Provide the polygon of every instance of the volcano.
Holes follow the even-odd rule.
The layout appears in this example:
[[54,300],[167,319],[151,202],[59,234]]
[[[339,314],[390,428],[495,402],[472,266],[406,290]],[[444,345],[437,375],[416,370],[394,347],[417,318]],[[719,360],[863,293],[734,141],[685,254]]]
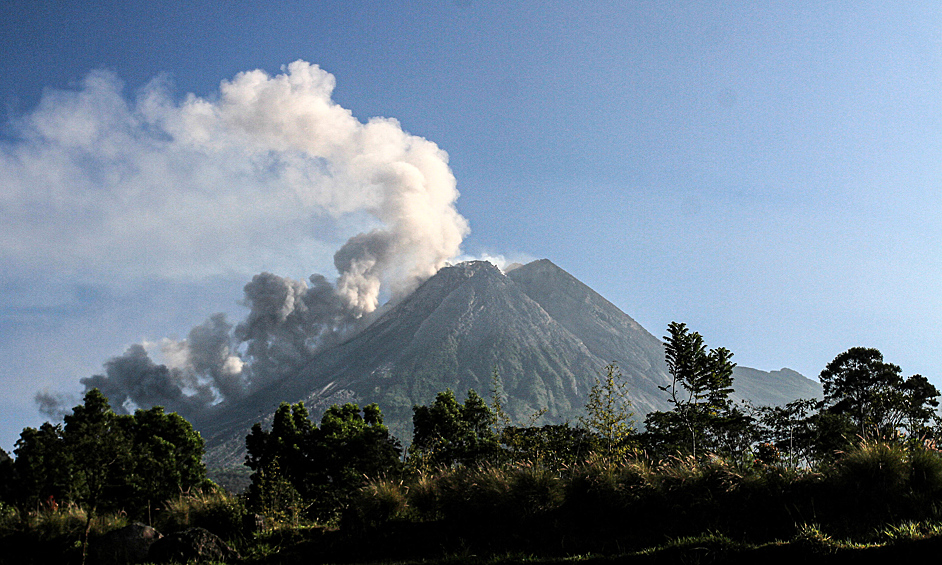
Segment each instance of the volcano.
[[[225,402],[193,423],[207,441],[207,462],[212,468],[242,464],[245,436],[253,423],[268,420],[280,402],[304,402],[315,419],[331,404],[351,401],[361,404],[378,403],[393,434],[404,439],[411,437],[412,405],[430,403],[438,392],[451,389],[461,398],[470,388],[489,399],[495,372],[499,375],[506,398],[505,411],[519,421],[544,408],[543,423],[576,422],[581,415],[590,389],[604,366],[615,362],[627,381],[634,412],[639,420],[649,411],[670,409],[665,393],[657,387],[670,384],[662,342],[605,298],[545,258],[504,272],[489,262],[473,261],[443,268],[404,299],[389,308],[367,328],[345,342],[317,352],[301,371],[233,403]],[[735,395],[759,405],[782,404],[798,398],[821,397],[821,385],[787,368],[772,373],[738,366],[734,373]]]

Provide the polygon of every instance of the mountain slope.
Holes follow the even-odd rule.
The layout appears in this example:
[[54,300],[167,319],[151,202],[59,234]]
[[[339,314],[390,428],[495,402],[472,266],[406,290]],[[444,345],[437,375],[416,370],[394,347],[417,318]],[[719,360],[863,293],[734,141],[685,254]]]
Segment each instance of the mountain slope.
[[[280,402],[304,401],[315,416],[335,402],[379,403],[391,431],[403,439],[411,436],[412,405],[430,403],[437,393],[451,387],[461,398],[471,387],[488,399],[495,370],[501,376],[509,414],[520,422],[542,407],[547,409],[544,422],[577,421],[600,368],[614,360],[627,380],[635,412],[639,417],[648,411],[669,409],[665,394],[657,388],[669,382],[662,343],[614,305],[548,260],[539,260],[504,274],[490,262],[468,262],[443,269],[352,339],[317,353],[301,372],[237,402],[220,404],[212,415],[194,423],[205,437],[214,463],[238,463],[245,433],[253,423],[269,417]],[[735,387],[744,396],[759,404],[786,402],[821,386],[789,370],[773,373],[737,368]]]

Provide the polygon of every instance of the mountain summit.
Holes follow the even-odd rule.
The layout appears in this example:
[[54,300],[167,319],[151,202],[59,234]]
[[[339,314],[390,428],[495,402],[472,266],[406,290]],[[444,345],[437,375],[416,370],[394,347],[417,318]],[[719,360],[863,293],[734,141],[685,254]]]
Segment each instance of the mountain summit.
[[[651,410],[669,410],[665,394],[657,388],[670,382],[664,358],[664,344],[606,299],[546,258],[503,272],[490,262],[472,261],[445,267],[350,340],[318,352],[299,374],[276,383],[232,405],[221,404],[215,412],[195,423],[206,438],[210,464],[238,463],[245,435],[252,424],[269,417],[280,402],[304,401],[314,415],[336,402],[378,403],[392,432],[405,439],[411,434],[412,405],[430,403],[438,392],[450,388],[460,396],[471,388],[488,398],[495,370],[501,377],[509,415],[520,420],[544,407],[546,422],[577,421],[600,369],[615,361],[629,384],[634,410],[639,416]],[[819,397],[820,385],[788,369],[773,373],[736,367],[734,388],[756,404],[780,404],[799,397]]]

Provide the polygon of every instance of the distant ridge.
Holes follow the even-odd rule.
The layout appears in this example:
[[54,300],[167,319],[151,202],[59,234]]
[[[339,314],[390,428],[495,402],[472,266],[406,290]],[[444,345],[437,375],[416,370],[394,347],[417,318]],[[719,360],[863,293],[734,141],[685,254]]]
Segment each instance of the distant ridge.
[[[510,415],[520,420],[545,407],[544,422],[577,421],[599,370],[614,360],[630,384],[632,402],[639,420],[648,411],[669,409],[665,394],[657,387],[669,383],[662,342],[602,296],[547,259],[543,259],[503,271],[485,261],[467,262],[444,268],[349,341],[317,353],[300,373],[234,403],[221,403],[212,414],[195,422],[207,441],[209,464],[217,466],[241,463],[244,437],[251,425],[270,416],[280,402],[305,401],[315,417],[333,402],[378,403],[392,432],[405,440],[411,436],[412,405],[429,403],[437,393],[449,387],[461,397],[471,388],[489,399],[494,370],[500,374]],[[734,377],[737,396],[759,404],[781,404],[800,397],[821,397],[821,385],[785,368],[771,373],[737,367]]]

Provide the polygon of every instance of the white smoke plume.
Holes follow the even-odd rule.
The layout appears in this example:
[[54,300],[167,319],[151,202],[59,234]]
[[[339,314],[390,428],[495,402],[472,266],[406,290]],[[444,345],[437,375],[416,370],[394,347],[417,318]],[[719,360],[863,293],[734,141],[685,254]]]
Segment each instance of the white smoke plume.
[[116,406],[163,404],[182,411],[232,398],[300,366],[316,347],[338,338],[377,308],[383,296],[394,298],[411,290],[457,255],[469,225],[454,207],[459,193],[445,153],[434,143],[405,132],[394,118],[373,118],[363,123],[331,99],[335,77],[314,65],[298,60],[273,76],[256,69],[222,82],[217,96],[174,99],[166,79],[157,78],[128,101],[120,81],[108,72],[92,72],[76,90],[47,92],[36,110],[13,121],[14,139],[0,142],[0,205],[4,218],[0,230],[0,265],[41,270],[53,263],[57,272],[84,279],[104,272],[114,277],[191,277],[266,269],[274,256],[313,254],[343,241],[336,236],[354,226],[362,228],[335,252],[336,284],[317,274],[307,284],[263,272],[244,288],[249,317],[234,328],[221,316],[214,316],[181,341],[164,340],[161,349],[162,363],[156,363],[142,344],[105,363],[105,374],[82,380],[86,387],[100,387]]

